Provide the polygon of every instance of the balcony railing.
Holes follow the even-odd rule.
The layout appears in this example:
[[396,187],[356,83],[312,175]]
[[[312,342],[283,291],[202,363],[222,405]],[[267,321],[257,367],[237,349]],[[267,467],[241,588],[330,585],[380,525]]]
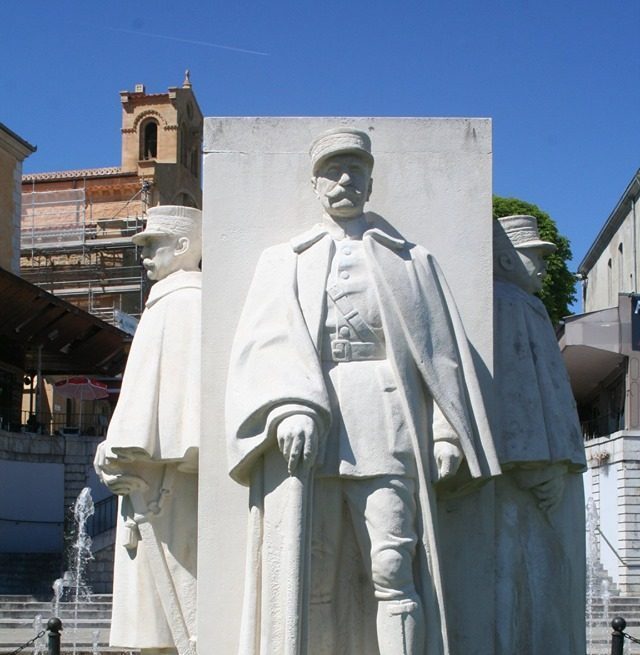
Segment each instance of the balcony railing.
[[113,495],[103,500],[96,502],[94,506],[94,514],[88,519],[87,526],[88,533],[92,538],[115,527],[117,519],[117,496]]
[[40,421],[35,413],[23,411],[21,425],[3,426],[7,429],[29,433],[49,435],[70,436],[80,435],[89,436],[105,436],[109,420],[107,415],[96,413],[54,413],[49,417],[43,417]]

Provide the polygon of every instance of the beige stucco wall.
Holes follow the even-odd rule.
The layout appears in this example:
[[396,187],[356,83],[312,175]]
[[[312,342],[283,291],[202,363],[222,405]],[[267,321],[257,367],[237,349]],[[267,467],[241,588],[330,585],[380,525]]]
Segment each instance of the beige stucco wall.
[[634,236],[633,213],[630,209],[619,228],[614,234],[589,273],[586,292],[584,311],[588,312],[618,305],[618,293],[631,293],[637,291],[637,271],[634,271]]
[[0,147],[0,266],[15,273],[19,272],[19,253],[20,249],[19,242],[21,203],[20,184],[22,169],[22,162],[13,155]]
[[0,123],[0,266],[17,274],[19,272],[20,256],[21,187],[22,161],[36,149]]

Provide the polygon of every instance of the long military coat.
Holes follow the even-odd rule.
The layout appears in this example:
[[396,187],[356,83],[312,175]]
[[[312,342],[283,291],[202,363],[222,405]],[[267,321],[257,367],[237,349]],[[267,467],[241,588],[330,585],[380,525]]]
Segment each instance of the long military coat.
[[[150,522],[161,545],[171,580],[177,594],[188,628],[195,635],[198,454],[200,441],[201,273],[197,271],[178,271],[157,282],[152,288],[132,345],[123,379],[120,397],[110,424],[106,440],[108,461],[121,467],[123,471],[143,478],[150,486],[144,497],[147,503],[158,499],[162,487],[170,486],[171,494],[164,503],[161,514]],[[172,648],[174,642],[155,583],[155,576],[161,574],[150,563],[148,552],[149,546],[143,539],[132,549],[122,545],[131,538],[129,526],[134,513],[128,495],[120,498],[115,551],[113,609],[110,644],[126,648]]]
[[[229,371],[226,412],[230,474],[237,482],[251,486],[251,519],[241,654],[280,654],[284,631],[277,618],[282,615],[283,594],[273,591],[286,586],[286,556],[275,526],[286,503],[286,472],[275,442],[275,424],[293,407],[313,416],[320,430],[327,431],[333,418],[318,351],[326,308],[326,283],[331,263],[332,239],[320,225],[300,237],[265,251],[259,261],[236,334]],[[437,263],[426,250],[373,227],[362,235],[365,253],[380,304],[387,353],[410,428],[416,457],[421,538],[417,560],[420,573],[417,585],[425,606],[428,654],[448,653],[446,624],[438,559],[433,484],[433,444],[428,421],[431,403],[435,402],[458,436],[471,477],[482,478],[497,474],[499,470],[471,354],[455,305]],[[345,630],[345,635],[363,631]]]

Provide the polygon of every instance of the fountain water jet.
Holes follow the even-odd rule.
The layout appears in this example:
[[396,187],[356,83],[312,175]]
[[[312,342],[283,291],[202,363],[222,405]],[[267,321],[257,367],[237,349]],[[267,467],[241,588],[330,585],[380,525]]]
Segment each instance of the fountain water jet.
[[[56,579],[53,583],[53,597],[51,603],[52,616],[60,618],[62,613],[62,604],[71,602],[73,614],[72,619],[65,622],[72,636],[73,644],[72,654],[77,655],[78,651],[77,634],[79,618],[79,613],[82,603],[91,603],[91,589],[88,585],[85,578],[87,563],[94,558],[91,551],[92,541],[87,531],[87,521],[95,512],[90,488],[84,487],[72,507],[74,526],[74,534],[75,538],[68,552],[68,563],[71,569],[64,571],[62,578]],[[99,631],[95,630],[93,634],[93,655],[99,655]],[[46,647],[41,653],[46,653]]]
[[82,601],[90,603],[91,590],[84,580],[87,563],[94,558],[91,552],[92,541],[87,531],[87,520],[95,513],[90,487],[85,487],[78,496],[73,508],[73,512],[76,529],[76,539],[72,546],[73,556],[73,567],[71,573],[71,578],[73,585],[73,600],[74,616],[72,629],[73,637],[73,655],[77,654],[77,633],[79,608]]
[[598,594],[598,582],[597,575],[600,559],[600,547],[599,538],[597,530],[599,523],[599,515],[593,498],[589,498],[587,503],[586,510],[587,546],[587,591],[586,606],[587,614],[586,618],[587,626],[587,653],[592,653],[594,637],[593,632],[593,626],[595,618],[595,613],[594,608]]
[[[37,639],[33,645],[33,655],[45,655],[47,650],[45,642],[45,635]],[[41,614],[37,614],[34,618],[33,625],[34,630],[38,635],[43,629],[43,622]]]

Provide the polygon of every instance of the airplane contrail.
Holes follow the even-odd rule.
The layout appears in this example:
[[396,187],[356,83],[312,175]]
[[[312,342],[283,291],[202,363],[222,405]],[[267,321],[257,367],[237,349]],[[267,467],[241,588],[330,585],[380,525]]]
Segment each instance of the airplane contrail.
[[138,31],[122,28],[105,27],[105,29],[112,31],[120,32],[161,39],[210,47],[248,54],[263,56],[270,56],[270,53],[269,53],[219,44],[164,35]]

